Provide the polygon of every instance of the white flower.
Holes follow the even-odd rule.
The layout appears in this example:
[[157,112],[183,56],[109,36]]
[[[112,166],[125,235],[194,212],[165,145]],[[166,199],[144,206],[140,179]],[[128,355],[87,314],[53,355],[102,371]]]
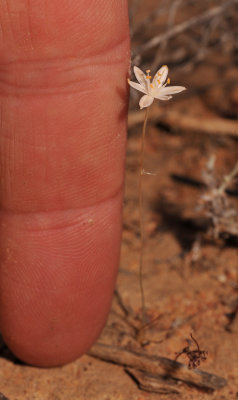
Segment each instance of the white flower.
[[140,100],[139,105],[141,109],[147,107],[151,105],[155,98],[162,100],[168,100],[172,98],[171,94],[175,94],[181,92],[187,88],[180,86],[167,86],[167,84],[170,84],[170,78],[167,79],[168,71],[168,67],[164,64],[157,72],[154,77],[152,83],[151,81],[150,70],[147,70],[145,75],[142,70],[135,66],[134,67],[134,72],[137,79],[139,83],[133,82],[128,80],[129,85],[145,94]]

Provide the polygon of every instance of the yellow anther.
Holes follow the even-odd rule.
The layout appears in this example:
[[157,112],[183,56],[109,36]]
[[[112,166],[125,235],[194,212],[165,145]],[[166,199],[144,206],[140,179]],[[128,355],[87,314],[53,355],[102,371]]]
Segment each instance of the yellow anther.
[[167,80],[167,84],[170,84],[171,81],[169,77]]
[[166,67],[167,69],[167,65],[163,65],[162,67]]
[[127,79],[127,82],[130,83],[130,81],[131,80]]
[[153,88],[154,88],[153,84],[150,84],[150,87]]
[[152,78],[149,74],[148,76],[147,74],[146,79],[151,79]]
[[158,84],[161,84],[161,81],[159,79],[157,80]]
[[152,71],[148,69],[149,70],[146,70],[147,75],[148,74]]

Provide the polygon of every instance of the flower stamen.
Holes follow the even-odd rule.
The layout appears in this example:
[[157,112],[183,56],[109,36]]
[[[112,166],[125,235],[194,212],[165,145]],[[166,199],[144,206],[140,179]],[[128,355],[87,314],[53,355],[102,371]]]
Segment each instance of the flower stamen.
[[169,77],[167,80],[167,84],[170,84],[171,81]]
[[150,76],[150,72],[152,72],[148,69],[147,71],[146,69],[146,75],[147,73],[146,79],[150,79],[149,80],[153,77]]

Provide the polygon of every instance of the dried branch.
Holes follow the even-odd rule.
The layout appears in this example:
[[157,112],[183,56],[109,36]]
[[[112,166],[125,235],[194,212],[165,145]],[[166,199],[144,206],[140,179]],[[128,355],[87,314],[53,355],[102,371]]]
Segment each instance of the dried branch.
[[225,379],[221,377],[199,370],[189,370],[185,365],[170,359],[163,357],[149,355],[145,353],[137,352],[120,347],[113,346],[100,343],[97,343],[92,347],[88,353],[91,356],[126,367],[133,368],[151,375],[156,379],[158,377],[160,378],[165,377],[181,381],[187,384],[208,390],[215,390],[223,388],[227,383]]
[[155,47],[162,43],[163,41],[167,41],[172,38],[191,28],[207,22],[212,19],[224,13],[227,8],[234,5],[238,3],[238,0],[228,0],[222,4],[207,11],[198,16],[196,16],[180,24],[175,25],[173,28],[166,32],[154,37],[148,41],[144,44],[136,48],[133,53],[134,57],[140,55],[146,51]]
[[[171,127],[174,131],[174,129],[184,131],[196,132],[205,134],[220,135],[235,137],[238,138],[238,125],[237,121],[230,120],[223,118],[216,117],[204,118],[198,118],[191,115],[185,115],[180,112],[169,110],[162,109],[154,106],[151,110],[149,117],[149,123],[158,123]],[[128,125],[129,129],[142,122],[144,117],[142,112],[130,112],[128,119]]]
[[206,168],[203,172],[203,177],[207,187],[207,189],[201,197],[198,209],[202,211],[209,220],[209,224],[208,235],[216,239],[223,235],[224,237],[234,236],[238,237],[238,212],[230,203],[226,191],[228,188],[234,181],[238,173],[238,161],[229,174],[224,177],[220,185],[219,185],[215,175],[215,156],[213,155],[207,163]]
[[223,181],[219,187],[218,190],[220,193],[220,194],[225,193],[225,192],[228,188],[232,182],[236,177],[238,173],[238,162],[237,162],[231,172],[223,178]]
[[9,400],[9,399],[0,392],[0,400]]
[[180,390],[178,388],[178,383],[172,379],[164,378],[158,375],[154,375],[144,372],[138,370],[133,368],[125,368],[126,372],[135,380],[138,385],[140,389],[148,392],[164,394],[170,394],[174,393],[176,394],[180,394]]
[[[167,29],[166,31],[169,32],[172,28],[173,27],[176,15],[177,12],[183,0],[175,0],[172,4],[169,10],[168,18]],[[157,52],[154,58],[153,65],[152,63],[151,69],[154,70],[156,69],[157,65],[159,65],[163,54],[167,46],[167,42],[169,39],[166,40],[161,43],[160,49],[159,47],[157,50]]]

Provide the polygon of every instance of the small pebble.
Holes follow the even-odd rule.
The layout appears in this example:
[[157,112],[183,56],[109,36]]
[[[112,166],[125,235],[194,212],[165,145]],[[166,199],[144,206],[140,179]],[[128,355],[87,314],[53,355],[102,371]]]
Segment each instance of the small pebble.
[[226,275],[222,274],[218,276],[218,280],[220,283],[224,283],[228,280],[227,279]]

